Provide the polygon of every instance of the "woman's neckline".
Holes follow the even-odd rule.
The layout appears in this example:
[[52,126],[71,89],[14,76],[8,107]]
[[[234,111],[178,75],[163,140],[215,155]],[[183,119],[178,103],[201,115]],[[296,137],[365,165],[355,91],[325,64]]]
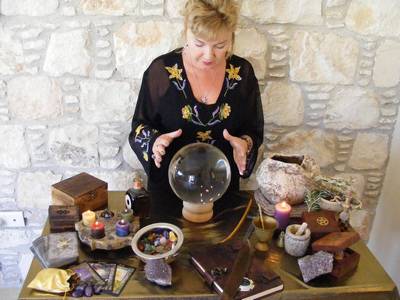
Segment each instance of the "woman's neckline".
[[[220,101],[223,96],[225,87],[226,75],[226,74],[224,74],[222,86],[221,87],[216,100],[214,103],[205,103],[195,97],[192,87],[191,83],[189,81],[188,74],[186,68],[184,64],[183,55],[183,49],[185,48],[180,48],[177,52],[182,66],[183,74],[187,81],[187,84],[189,92],[189,98],[197,104],[199,105],[211,107],[217,105]],[[229,63],[229,58],[225,60],[225,65],[224,70]],[[225,69],[224,72],[225,73]]]

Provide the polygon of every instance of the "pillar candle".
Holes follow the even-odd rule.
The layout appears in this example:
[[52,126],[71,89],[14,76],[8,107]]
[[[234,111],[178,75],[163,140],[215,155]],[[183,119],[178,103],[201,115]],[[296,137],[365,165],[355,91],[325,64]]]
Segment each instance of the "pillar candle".
[[121,212],[121,215],[122,219],[129,223],[133,221],[133,211],[132,209],[128,209],[126,208],[125,210]]
[[91,225],[91,234],[92,238],[99,239],[104,237],[105,235],[105,227],[103,223],[98,221],[97,221]]
[[116,228],[115,226],[116,231],[116,235],[122,237],[127,236],[129,233],[129,223],[123,219],[116,223]]
[[89,210],[86,211],[82,213],[82,218],[83,224],[87,226],[91,226],[96,220],[96,215],[93,211]]
[[279,224],[279,228],[281,229],[285,229],[289,222],[290,215],[292,207],[285,201],[283,201],[278,203],[275,206],[275,217]]

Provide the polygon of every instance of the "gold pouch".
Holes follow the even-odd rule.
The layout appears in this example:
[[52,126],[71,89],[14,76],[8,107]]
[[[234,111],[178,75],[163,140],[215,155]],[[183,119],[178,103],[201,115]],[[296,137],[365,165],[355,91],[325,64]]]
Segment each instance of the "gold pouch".
[[51,293],[65,293],[70,291],[70,285],[68,281],[74,272],[70,270],[65,270],[53,268],[48,268],[40,271],[30,283],[28,287],[33,289]]

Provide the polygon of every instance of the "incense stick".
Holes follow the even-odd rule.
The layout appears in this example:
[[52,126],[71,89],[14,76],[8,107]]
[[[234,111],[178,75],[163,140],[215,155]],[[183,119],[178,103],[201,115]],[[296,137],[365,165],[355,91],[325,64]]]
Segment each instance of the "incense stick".
[[262,214],[262,210],[260,204],[258,204],[258,208],[259,212],[261,225],[263,230],[265,230],[263,218]]

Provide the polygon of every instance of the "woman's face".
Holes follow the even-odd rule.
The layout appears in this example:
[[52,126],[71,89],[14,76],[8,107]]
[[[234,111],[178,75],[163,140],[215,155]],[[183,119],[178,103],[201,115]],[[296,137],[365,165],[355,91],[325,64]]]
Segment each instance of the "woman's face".
[[219,34],[217,36],[215,40],[207,40],[194,35],[189,28],[186,35],[187,39],[187,46],[188,50],[189,58],[194,67],[205,70],[207,69],[211,69],[225,62],[227,53],[231,47],[232,39],[232,31],[223,31]]

